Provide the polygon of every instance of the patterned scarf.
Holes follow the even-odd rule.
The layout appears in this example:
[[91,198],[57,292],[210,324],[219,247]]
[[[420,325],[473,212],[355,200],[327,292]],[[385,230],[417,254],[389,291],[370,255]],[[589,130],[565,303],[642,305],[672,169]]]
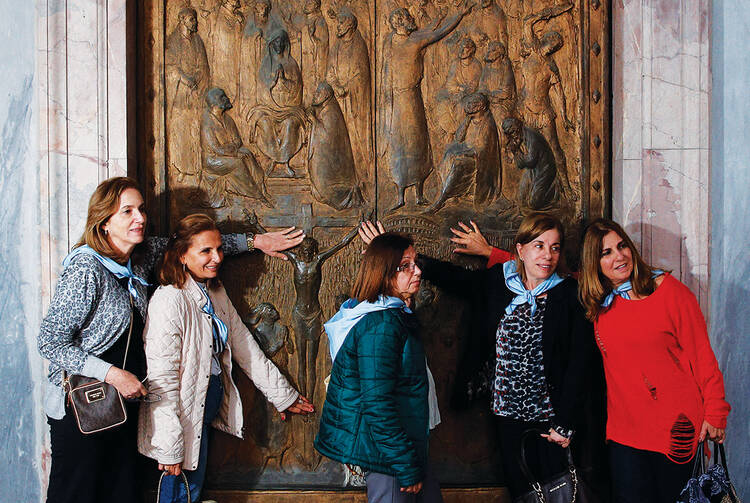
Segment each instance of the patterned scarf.
[[228,338],[228,329],[224,322],[216,315],[209,295],[205,285],[204,284],[198,283],[207,300],[205,305],[202,307],[202,311],[211,317],[213,338],[214,342],[215,353],[219,354],[224,351]]

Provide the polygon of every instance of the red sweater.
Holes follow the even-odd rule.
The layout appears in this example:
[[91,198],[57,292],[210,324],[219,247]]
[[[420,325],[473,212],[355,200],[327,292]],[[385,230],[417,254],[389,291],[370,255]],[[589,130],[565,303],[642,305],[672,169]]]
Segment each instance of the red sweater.
[[603,359],[606,378],[608,411],[607,438],[627,446],[662,453],[677,463],[689,462],[695,451],[698,437],[704,419],[714,427],[725,428],[730,406],[725,400],[723,378],[708,339],[706,324],[695,297],[686,286],[668,274],[654,292],[643,300],[625,300],[617,296],[609,309],[600,314],[595,324],[596,337]]

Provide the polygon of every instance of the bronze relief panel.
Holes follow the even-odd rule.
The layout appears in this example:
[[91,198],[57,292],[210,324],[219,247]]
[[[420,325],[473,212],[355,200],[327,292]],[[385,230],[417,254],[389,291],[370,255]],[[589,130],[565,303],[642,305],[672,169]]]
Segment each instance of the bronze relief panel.
[[[154,231],[166,234],[177,219],[195,210],[210,213],[227,232],[302,226],[310,237],[283,262],[254,255],[228,260],[221,275],[235,305],[266,352],[320,411],[331,364],[322,323],[337,310],[355,277],[361,249],[353,229],[363,217],[377,216],[390,228],[414,234],[419,251],[450,259],[449,227],[470,219],[476,221],[494,244],[508,246],[524,213],[547,210],[560,216],[575,237],[583,220],[607,212],[609,192],[609,52],[607,4],[591,6],[585,1],[535,0],[143,0],[137,7],[139,175],[148,188]],[[283,423],[246,378],[237,375],[245,408],[246,433],[243,441],[217,433],[212,444],[209,481],[221,488],[320,486],[339,487],[350,477],[345,467],[320,457],[312,447],[318,419],[293,418]],[[425,284],[416,303],[444,420],[434,433],[430,450],[437,473],[445,483],[481,485],[499,482],[489,408],[459,414],[449,408],[452,380],[465,337],[466,303]],[[482,265],[467,259],[456,259],[473,268]]]

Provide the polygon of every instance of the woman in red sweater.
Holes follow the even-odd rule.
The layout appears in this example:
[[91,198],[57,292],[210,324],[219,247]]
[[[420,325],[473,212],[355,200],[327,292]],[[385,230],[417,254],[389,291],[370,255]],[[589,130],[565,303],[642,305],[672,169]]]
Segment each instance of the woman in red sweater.
[[596,340],[603,358],[607,387],[607,436],[615,502],[674,502],[690,476],[697,444],[708,437],[723,443],[730,405],[725,401],[723,378],[708,339],[706,324],[695,297],[688,288],[668,273],[655,269],[644,262],[631,240],[616,222],[600,218],[591,224],[585,233],[581,261],[580,296],[588,318],[594,323]]

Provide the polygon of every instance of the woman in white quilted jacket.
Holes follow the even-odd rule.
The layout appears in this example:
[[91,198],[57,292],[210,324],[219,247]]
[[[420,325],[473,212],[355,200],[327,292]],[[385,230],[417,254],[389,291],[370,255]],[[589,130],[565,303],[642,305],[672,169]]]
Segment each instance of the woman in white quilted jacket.
[[292,387],[274,364],[268,359],[243,323],[216,276],[223,259],[221,236],[214,221],[205,215],[193,214],[182,219],[170,241],[159,272],[160,286],[150,300],[143,338],[147,363],[149,393],[162,397],[159,401],[147,402],[140,410],[138,444],[141,453],[156,460],[166,475],[161,485],[160,501],[166,503],[187,502],[187,495],[180,474],[184,471],[190,487],[191,501],[198,501],[205,476],[209,425],[241,439],[243,418],[239,392],[231,377],[233,360],[248,375],[255,385],[284,417],[285,412],[304,414],[313,412],[313,405]]

